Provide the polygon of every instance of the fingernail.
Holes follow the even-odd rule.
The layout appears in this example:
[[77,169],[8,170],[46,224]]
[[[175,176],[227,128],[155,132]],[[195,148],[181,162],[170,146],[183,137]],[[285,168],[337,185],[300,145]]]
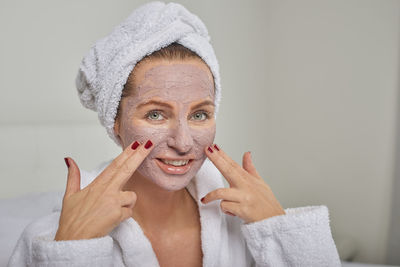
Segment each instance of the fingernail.
[[144,145],[145,149],[151,148],[150,147],[154,144],[149,140],[148,140],[145,145],[145,147]]
[[237,216],[235,215],[234,214],[227,211],[225,211],[225,213],[232,216]]
[[69,169],[70,165],[68,159],[69,158],[64,158],[66,164]]
[[203,197],[202,199],[201,197],[201,201],[202,203],[205,197]]
[[136,140],[132,145],[131,147],[134,151],[139,145],[139,144]]
[[213,152],[213,151],[211,147],[208,147],[208,152],[209,150],[212,154]]
[[215,144],[214,146],[217,151],[220,151],[220,148]]

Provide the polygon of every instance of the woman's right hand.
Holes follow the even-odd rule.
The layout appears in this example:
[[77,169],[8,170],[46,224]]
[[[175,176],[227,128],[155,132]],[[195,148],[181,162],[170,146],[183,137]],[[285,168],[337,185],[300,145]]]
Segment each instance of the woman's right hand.
[[136,202],[137,197],[134,191],[121,191],[123,187],[153,148],[150,139],[145,145],[141,145],[137,142],[127,146],[121,154],[116,158],[87,186],[81,190],[80,187],[80,172],[76,163],[70,158],[65,159],[68,166],[68,179],[65,192],[63,199],[59,225],[55,238],[56,241],[65,240],[73,240],[97,238],[105,236],[124,220],[132,216],[133,208]]

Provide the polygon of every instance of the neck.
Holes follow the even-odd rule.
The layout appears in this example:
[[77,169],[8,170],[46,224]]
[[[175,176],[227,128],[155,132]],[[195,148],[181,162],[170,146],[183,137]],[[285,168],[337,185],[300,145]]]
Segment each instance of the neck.
[[122,191],[135,191],[137,198],[133,211],[133,217],[143,228],[152,229],[157,229],[160,231],[172,231],[176,229],[181,229],[193,223],[193,220],[199,220],[196,202],[194,200],[186,188],[175,191],[169,191],[162,188],[155,184],[151,181],[137,172],[136,171],[124,187]]

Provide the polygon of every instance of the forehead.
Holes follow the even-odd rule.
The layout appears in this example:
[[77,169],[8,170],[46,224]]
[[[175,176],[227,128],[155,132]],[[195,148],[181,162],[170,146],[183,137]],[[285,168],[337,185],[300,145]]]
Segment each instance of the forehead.
[[[145,80],[149,74],[153,73],[157,71],[162,72],[166,72],[176,70],[184,70],[186,67],[187,71],[192,70],[198,71],[201,76],[207,75],[209,81],[213,83],[213,77],[211,72],[208,67],[204,62],[199,59],[174,60],[160,59],[153,59],[151,60],[146,60],[137,65],[134,70],[135,76],[135,83],[139,84]],[[179,76],[177,72],[175,76]],[[170,72],[169,75],[170,75],[174,72]]]
[[200,60],[175,60],[171,61],[163,60],[153,60],[151,61],[145,61],[138,65],[139,68],[135,69],[134,75],[133,92],[136,97],[143,97],[147,95],[158,94],[162,93],[166,96],[177,96],[186,97],[195,95],[204,97],[208,96],[213,99],[214,93],[214,83],[212,75],[207,65]]

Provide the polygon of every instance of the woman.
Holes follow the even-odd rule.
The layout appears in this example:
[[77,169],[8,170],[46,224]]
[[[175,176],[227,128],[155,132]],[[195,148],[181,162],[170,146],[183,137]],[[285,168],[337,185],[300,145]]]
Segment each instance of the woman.
[[[41,265],[72,266],[340,266],[338,254],[331,235],[327,208],[323,206],[283,209],[269,187],[256,171],[248,152],[244,154],[242,166],[238,165],[213,142],[216,128],[215,118],[221,94],[218,65],[204,24],[180,4],[153,2],[140,7],[108,36],[97,42],[83,61],[77,77],[77,86],[81,101],[87,107],[97,111],[101,122],[112,139],[123,148],[123,152],[113,160],[101,165],[90,173],[81,172],[73,159],[65,158],[68,169],[68,179],[61,210],[56,208],[54,213],[31,223],[21,236],[10,260],[9,266]],[[224,188],[222,176],[229,182],[229,188]]]

